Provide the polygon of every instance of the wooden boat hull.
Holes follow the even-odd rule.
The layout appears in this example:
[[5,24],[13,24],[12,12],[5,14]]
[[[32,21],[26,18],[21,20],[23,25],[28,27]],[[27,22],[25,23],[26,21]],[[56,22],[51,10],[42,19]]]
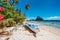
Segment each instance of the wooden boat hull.
[[27,25],[26,25],[28,28],[34,32],[37,32],[35,33],[39,32],[39,29],[32,28]]

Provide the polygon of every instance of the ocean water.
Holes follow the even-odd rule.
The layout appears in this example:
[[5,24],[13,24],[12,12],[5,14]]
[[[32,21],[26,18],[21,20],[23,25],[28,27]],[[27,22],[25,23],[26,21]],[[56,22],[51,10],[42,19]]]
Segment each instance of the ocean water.
[[60,29],[60,20],[46,20],[42,21],[29,21],[27,22],[32,22],[32,23],[36,22],[46,26],[49,26]]
[[39,23],[43,25],[48,26],[54,27],[60,29],[60,21],[58,20],[53,20],[55,21],[51,20],[49,21],[47,20],[43,21],[36,21]]
[[[51,21],[47,20],[43,20],[45,21],[27,21],[29,24],[29,22],[34,24],[36,22],[38,24],[40,24],[40,27],[47,27],[50,31],[51,32],[55,34],[60,35],[60,21],[58,20],[52,20],[54,21],[50,20]],[[46,30],[47,30],[47,29],[46,28]]]

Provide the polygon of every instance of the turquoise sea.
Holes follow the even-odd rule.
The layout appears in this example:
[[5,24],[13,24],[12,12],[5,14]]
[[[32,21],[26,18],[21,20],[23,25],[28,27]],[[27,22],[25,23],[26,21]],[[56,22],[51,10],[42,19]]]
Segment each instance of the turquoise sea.
[[32,23],[36,22],[46,26],[50,26],[53,27],[60,29],[60,20],[45,20],[43,21],[29,21],[27,22],[32,22]]
[[60,21],[58,20],[47,20],[43,21],[36,21],[39,23],[46,26],[51,26],[52,27],[59,28],[60,30]]
[[60,36],[60,20],[45,20],[43,21],[26,21],[32,23],[33,23],[37,22],[35,23],[41,24],[40,27],[41,27],[42,24],[44,28],[45,26],[52,30],[52,32],[56,33],[54,34],[59,34]]
[[55,31],[57,28],[60,33],[60,20],[45,20],[43,21],[26,21],[28,22],[35,23],[36,22],[44,26],[52,27]]

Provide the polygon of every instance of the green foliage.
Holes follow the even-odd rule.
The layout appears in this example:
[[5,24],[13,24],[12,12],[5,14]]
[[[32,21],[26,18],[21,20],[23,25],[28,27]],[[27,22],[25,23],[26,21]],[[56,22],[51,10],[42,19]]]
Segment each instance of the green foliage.
[[0,28],[9,27],[17,25],[18,23],[21,24],[25,21],[25,14],[23,15],[20,9],[20,13],[18,10],[14,10],[14,8],[13,4],[16,3],[14,4],[18,3],[18,0],[12,0],[13,2],[12,6],[8,0],[0,0],[0,4],[1,2],[0,6],[4,8],[5,9],[4,12],[0,12],[0,14],[2,14],[4,18],[1,22],[0,20]]
[[26,4],[25,8],[26,10],[29,9],[30,5],[28,4]]
[[13,0],[13,3],[18,3],[18,0]]
[[4,27],[3,23],[4,22],[0,21],[0,29],[3,29]]

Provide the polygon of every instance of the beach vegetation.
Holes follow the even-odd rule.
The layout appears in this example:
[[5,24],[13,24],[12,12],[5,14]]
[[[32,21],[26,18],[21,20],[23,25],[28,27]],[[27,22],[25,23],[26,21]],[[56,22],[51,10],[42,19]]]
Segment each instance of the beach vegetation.
[[25,9],[28,10],[30,6],[29,4],[26,4]]
[[[11,0],[0,0],[0,27],[1,29],[5,27],[9,27],[14,26],[18,24],[23,24],[23,22],[24,22],[26,18],[24,17],[27,15],[23,14],[22,15],[22,11],[21,8],[19,12],[19,10],[14,8],[14,4],[17,4],[18,2],[18,0],[12,0],[11,4],[10,1]],[[29,7],[29,5],[26,5],[26,9],[30,8]]]

